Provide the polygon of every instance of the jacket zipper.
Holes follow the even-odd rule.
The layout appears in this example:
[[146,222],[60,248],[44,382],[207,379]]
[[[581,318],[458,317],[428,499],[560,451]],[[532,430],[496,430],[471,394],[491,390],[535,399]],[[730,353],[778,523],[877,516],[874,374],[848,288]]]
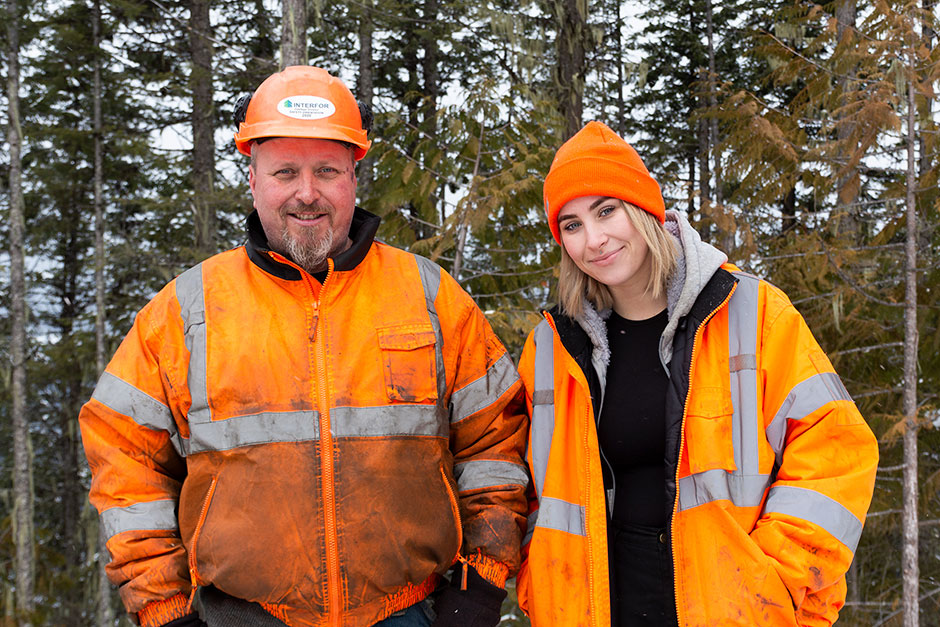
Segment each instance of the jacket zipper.
[[678,512],[679,492],[679,476],[680,458],[684,443],[684,430],[687,413],[692,381],[696,362],[695,358],[700,342],[700,335],[705,325],[719,310],[727,305],[736,288],[736,283],[724,300],[707,315],[699,325],[694,335],[688,380],[688,387],[684,403],[682,419],[680,425],[680,432],[679,451],[676,459],[675,484],[675,493],[673,510],[670,522],[670,548],[672,556],[674,579],[674,597],[676,602],[677,624],[682,627],[683,623],[680,609],[678,585],[678,578],[676,570],[678,564],[675,546],[675,532],[676,516]]
[[193,535],[191,548],[189,552],[189,571],[191,579],[192,588],[187,605],[187,612],[191,611],[198,583],[198,577],[196,567],[196,549],[198,538],[206,519],[209,506],[218,480],[218,476],[214,476],[212,480],[206,495],[204,499]]
[[329,400],[327,388],[326,359],[324,341],[318,341],[318,335],[322,338],[321,328],[322,314],[319,307],[333,271],[333,262],[330,258],[327,273],[320,290],[319,297],[314,304],[313,327],[310,340],[314,343],[317,383],[317,395],[319,414],[319,425],[321,452],[322,497],[323,501],[325,528],[325,543],[327,563],[327,601],[328,613],[331,625],[342,625],[342,591],[338,552],[335,503],[333,445],[329,412]]
[[458,547],[457,554],[454,561],[462,563],[460,590],[467,590],[467,584],[469,561],[461,554],[463,538],[462,531],[462,523],[460,515],[458,502],[452,486],[448,479],[443,464],[439,468],[451,508],[457,525],[458,541]]

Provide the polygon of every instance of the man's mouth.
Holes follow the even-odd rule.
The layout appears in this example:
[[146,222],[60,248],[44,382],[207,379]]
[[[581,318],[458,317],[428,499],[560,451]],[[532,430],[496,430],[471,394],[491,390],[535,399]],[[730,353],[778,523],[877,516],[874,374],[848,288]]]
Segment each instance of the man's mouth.
[[321,211],[293,211],[287,213],[288,218],[303,224],[313,224],[325,219],[329,219],[329,212]]

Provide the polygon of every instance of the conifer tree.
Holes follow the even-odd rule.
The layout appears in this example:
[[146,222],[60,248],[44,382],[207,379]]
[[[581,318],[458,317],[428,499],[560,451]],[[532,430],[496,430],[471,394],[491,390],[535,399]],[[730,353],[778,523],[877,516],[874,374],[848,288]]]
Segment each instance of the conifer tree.
[[20,47],[21,9],[18,0],[8,0],[5,9],[7,28],[7,72],[6,89],[8,109],[7,138],[9,149],[9,191],[11,316],[12,320],[10,347],[11,369],[11,402],[10,415],[12,424],[14,468],[13,477],[13,515],[12,526],[15,549],[15,613],[19,624],[29,624],[34,607],[34,529],[32,479],[32,460],[27,409],[26,371],[27,365],[26,306],[27,297],[24,270],[25,224],[24,216],[25,206],[22,185],[22,149],[24,144],[20,106]]

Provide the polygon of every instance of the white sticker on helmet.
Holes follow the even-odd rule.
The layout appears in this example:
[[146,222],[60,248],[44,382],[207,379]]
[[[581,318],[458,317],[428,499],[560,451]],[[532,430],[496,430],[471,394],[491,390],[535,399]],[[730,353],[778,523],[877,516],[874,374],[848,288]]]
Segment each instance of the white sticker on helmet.
[[321,97],[315,96],[299,95],[289,97],[282,100],[278,103],[277,108],[278,112],[292,118],[304,120],[312,120],[325,118],[331,116],[336,112],[336,108],[332,102]]

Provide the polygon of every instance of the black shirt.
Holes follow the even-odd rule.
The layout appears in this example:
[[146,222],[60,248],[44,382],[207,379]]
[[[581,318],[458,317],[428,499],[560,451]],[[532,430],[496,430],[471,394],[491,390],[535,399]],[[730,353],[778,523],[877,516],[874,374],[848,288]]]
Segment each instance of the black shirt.
[[607,324],[608,339],[611,353],[598,429],[599,444],[604,457],[611,467],[615,481],[615,494],[613,520],[618,523],[660,527],[666,526],[665,461],[665,402],[668,380],[659,356],[659,341],[668,320],[665,310],[650,319],[638,321],[627,320],[612,312]]

